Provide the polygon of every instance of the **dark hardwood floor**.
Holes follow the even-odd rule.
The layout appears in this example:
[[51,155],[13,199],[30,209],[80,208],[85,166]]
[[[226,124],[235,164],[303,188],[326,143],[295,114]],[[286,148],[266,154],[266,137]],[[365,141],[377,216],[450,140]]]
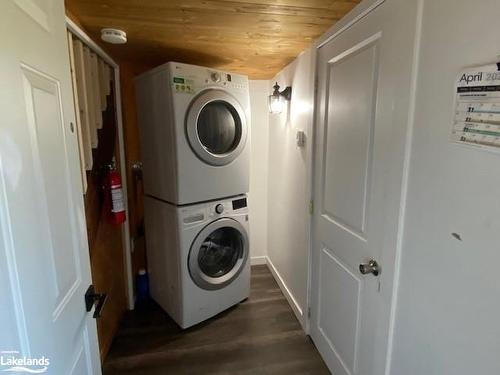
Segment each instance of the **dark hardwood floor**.
[[116,337],[103,367],[104,374],[169,375],[200,375],[307,374],[315,375],[330,374],[310,339],[305,335],[286,300],[266,266],[253,266],[252,270],[251,285],[251,295],[248,300],[199,325],[183,331],[154,303],[132,312],[128,312],[122,322]]

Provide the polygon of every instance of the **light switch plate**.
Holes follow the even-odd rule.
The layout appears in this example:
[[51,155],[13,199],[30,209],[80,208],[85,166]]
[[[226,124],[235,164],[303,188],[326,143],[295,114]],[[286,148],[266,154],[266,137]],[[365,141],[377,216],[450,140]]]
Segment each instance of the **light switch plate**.
[[298,147],[304,147],[306,143],[306,135],[304,131],[300,130],[296,132],[296,143]]

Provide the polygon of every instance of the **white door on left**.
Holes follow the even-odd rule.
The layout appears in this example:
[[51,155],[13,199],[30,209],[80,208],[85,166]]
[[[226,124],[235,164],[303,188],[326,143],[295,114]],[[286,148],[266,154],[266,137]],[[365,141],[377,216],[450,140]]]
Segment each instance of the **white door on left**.
[[78,147],[71,88],[69,60],[66,37],[64,5],[63,0],[1,0],[0,5],[0,279],[0,371],[37,372],[60,375],[77,374],[101,374],[95,322],[86,310],[84,295],[91,282],[89,257],[80,173]]

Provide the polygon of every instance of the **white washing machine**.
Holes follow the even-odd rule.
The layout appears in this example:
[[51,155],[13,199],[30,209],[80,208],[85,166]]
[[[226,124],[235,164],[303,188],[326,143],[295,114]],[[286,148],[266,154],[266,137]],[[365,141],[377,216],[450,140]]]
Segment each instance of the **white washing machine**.
[[179,63],[169,62],[141,75],[136,78],[136,94],[139,125],[141,136],[144,183],[145,193],[174,204],[187,204],[247,193],[249,189],[250,115],[248,80],[246,76],[228,73],[212,69]]
[[247,199],[244,195],[229,199],[221,200],[187,206],[176,206],[148,196],[145,197],[145,215],[148,263],[151,297],[183,328],[187,328],[205,320],[248,298],[250,289],[250,270]]

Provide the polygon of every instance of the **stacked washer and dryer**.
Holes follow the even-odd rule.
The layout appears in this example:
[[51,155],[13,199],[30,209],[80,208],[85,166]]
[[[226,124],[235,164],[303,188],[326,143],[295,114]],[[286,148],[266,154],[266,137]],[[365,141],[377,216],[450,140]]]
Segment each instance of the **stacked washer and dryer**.
[[141,137],[145,199],[145,221],[151,297],[184,329],[211,317],[247,298],[249,294],[250,280],[247,194],[249,187],[249,98],[247,77],[198,66],[169,62],[137,77],[136,90]]

